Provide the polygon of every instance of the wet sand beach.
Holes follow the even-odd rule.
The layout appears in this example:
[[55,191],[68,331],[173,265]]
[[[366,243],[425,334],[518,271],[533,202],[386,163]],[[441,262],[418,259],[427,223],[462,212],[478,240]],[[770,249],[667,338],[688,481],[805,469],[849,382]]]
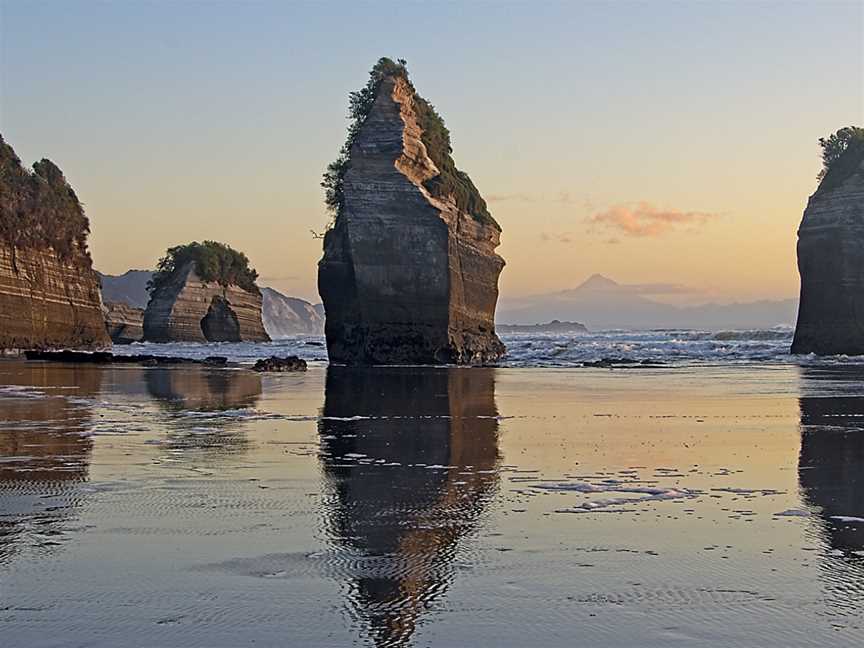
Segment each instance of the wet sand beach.
[[82,366],[8,360],[0,362],[0,629],[4,646],[575,646],[858,646],[864,626],[864,494],[860,466],[864,456],[864,366],[803,367],[791,364],[649,368],[634,370],[511,368],[312,368],[304,374],[260,375],[241,368]]

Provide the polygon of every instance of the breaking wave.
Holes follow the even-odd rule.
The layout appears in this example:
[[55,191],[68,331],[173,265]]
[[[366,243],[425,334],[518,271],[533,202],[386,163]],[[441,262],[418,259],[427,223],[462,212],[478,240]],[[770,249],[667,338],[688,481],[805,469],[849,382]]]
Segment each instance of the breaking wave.
[[[844,356],[820,359],[813,356],[791,356],[789,351],[793,335],[792,327],[777,327],[772,329],[711,331],[683,329],[662,329],[643,331],[612,330],[579,334],[575,333],[514,333],[501,336],[509,351],[498,365],[508,367],[580,367],[585,365],[642,368],[647,367],[716,364],[777,363],[820,364],[864,362],[864,358],[857,359]],[[115,347],[115,353],[169,355],[201,359],[214,355],[226,356],[231,362],[250,364],[261,357],[295,355],[304,359],[312,366],[326,366],[327,355],[323,337],[303,335],[261,343],[219,343],[205,344],[183,343],[155,344],[145,343]]]

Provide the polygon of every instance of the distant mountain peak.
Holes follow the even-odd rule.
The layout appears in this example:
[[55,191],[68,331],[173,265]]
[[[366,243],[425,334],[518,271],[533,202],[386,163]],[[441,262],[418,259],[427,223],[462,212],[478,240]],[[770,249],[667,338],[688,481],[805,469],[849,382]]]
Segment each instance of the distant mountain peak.
[[616,288],[620,286],[617,282],[603,275],[595,273],[580,285],[577,289],[599,290]]

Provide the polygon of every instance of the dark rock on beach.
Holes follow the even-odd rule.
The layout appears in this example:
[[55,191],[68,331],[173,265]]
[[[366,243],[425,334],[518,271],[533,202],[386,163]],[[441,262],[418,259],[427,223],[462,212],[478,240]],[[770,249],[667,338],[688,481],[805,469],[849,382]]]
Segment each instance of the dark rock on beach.
[[226,366],[227,358],[219,356],[212,356],[202,360],[173,356],[158,356],[149,354],[129,355],[116,355],[110,352],[97,351],[92,352],[68,350],[50,351],[31,350],[25,352],[25,359],[55,362],[86,364],[139,364],[145,366],[154,366],[192,364],[201,364],[213,366]]
[[301,372],[307,370],[307,363],[302,359],[296,356],[292,356],[281,358],[274,356],[264,359],[259,359],[254,365],[253,370],[260,372]]
[[587,361],[582,363],[582,366],[588,368],[628,368],[651,367],[663,367],[668,366],[664,363],[659,361],[647,359],[641,360],[625,357],[609,357],[594,361]]

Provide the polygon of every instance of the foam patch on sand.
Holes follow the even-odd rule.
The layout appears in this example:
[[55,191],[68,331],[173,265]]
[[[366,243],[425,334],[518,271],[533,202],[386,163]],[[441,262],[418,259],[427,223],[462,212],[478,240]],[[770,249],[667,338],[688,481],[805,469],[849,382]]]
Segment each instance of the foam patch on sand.
[[631,485],[611,480],[607,480],[602,483],[596,484],[581,481],[561,483],[532,484],[530,488],[548,491],[567,492],[574,492],[586,494],[620,493],[624,496],[588,500],[574,507],[567,509],[561,509],[557,512],[589,512],[614,509],[624,505],[673,500],[687,499],[698,496],[698,492],[683,488],[642,486]]

